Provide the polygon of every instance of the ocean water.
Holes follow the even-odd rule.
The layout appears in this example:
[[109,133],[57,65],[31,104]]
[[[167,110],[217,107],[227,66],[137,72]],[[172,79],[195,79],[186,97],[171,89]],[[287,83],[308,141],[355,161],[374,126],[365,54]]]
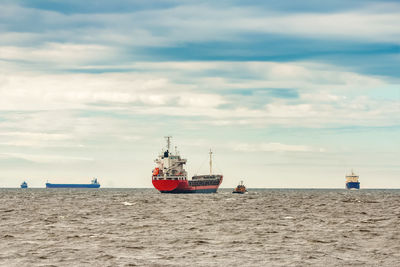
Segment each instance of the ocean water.
[[231,194],[229,190],[219,190],[218,194],[169,195],[161,194],[152,189],[74,189],[0,189],[0,266],[7,266],[400,266],[400,190],[365,190],[355,191],[333,190],[252,190],[246,195]]

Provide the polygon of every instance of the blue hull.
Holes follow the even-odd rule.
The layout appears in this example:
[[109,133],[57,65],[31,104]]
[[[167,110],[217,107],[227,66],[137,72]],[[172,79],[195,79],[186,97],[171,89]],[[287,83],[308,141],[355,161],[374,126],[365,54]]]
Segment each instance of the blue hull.
[[360,189],[360,183],[358,182],[349,182],[347,183],[346,184],[346,188],[349,189]]
[[99,188],[100,186],[100,184],[56,184],[46,183],[46,188]]
[[161,193],[178,194],[184,194],[201,193],[216,193],[218,188],[213,188],[211,189],[207,189],[191,190],[187,190],[187,191],[182,190],[164,191],[160,191]]
[[21,188],[24,189],[28,188],[28,186],[22,186],[21,184]]

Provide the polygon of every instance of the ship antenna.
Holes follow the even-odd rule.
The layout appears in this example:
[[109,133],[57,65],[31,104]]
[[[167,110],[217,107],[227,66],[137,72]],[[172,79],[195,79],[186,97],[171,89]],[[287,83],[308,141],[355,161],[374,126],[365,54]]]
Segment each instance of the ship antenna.
[[210,150],[209,154],[210,156],[210,162],[209,160],[210,168],[210,175],[212,175],[212,153],[213,153],[211,149]]
[[173,137],[171,136],[165,136],[165,137],[167,141],[167,149],[169,152],[170,148],[171,140],[169,140]]

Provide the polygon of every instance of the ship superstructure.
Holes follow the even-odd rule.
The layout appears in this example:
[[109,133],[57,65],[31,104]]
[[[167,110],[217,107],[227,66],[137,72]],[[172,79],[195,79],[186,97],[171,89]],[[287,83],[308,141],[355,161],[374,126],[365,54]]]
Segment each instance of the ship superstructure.
[[352,171],[350,175],[346,175],[346,188],[349,189],[360,189],[360,187],[359,176],[354,173],[352,169]]
[[210,170],[209,174],[193,176],[191,180],[187,180],[187,173],[184,167],[187,161],[187,160],[181,157],[175,146],[175,153],[171,152],[171,136],[166,136],[167,143],[167,147],[158,157],[155,161],[157,167],[153,170],[152,179],[153,186],[162,193],[215,193],[222,181],[223,177],[222,175],[212,173],[212,152],[210,149]]

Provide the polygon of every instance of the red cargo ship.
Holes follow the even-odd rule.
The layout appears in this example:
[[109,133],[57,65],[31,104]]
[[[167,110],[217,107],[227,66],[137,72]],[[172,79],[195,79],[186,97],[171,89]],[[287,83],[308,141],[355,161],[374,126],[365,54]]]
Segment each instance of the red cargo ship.
[[152,180],[153,186],[162,193],[215,193],[223,180],[223,176],[218,174],[212,174],[212,153],[210,149],[210,173],[206,175],[194,175],[191,180],[187,180],[187,173],[183,166],[188,160],[181,158],[176,150],[174,155],[170,150],[171,141],[171,137],[167,136],[167,148],[155,161],[157,166],[153,171]]

